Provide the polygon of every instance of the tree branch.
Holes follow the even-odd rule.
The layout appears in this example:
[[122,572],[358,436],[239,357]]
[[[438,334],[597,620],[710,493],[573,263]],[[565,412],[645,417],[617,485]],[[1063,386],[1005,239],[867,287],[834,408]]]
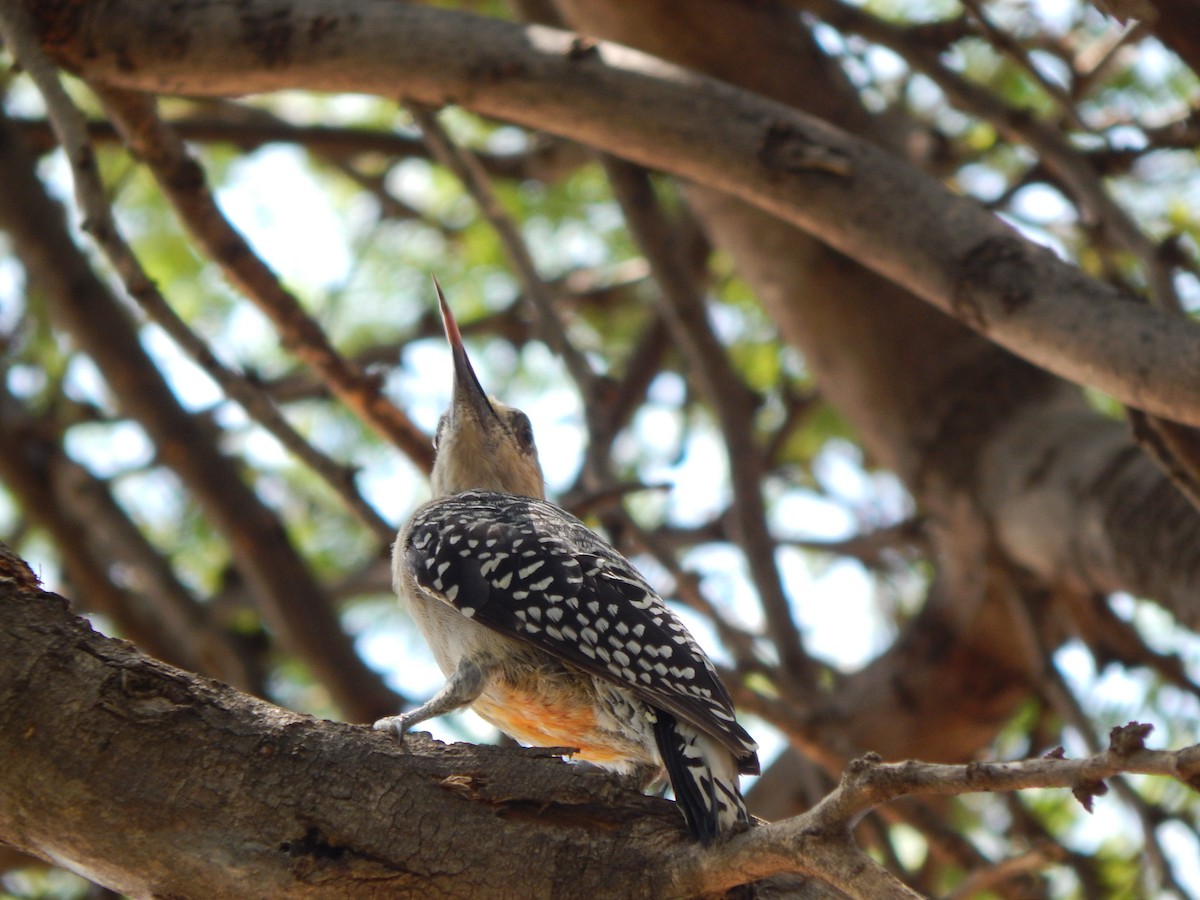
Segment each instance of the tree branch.
[[762,495],[765,473],[764,454],[756,442],[754,422],[755,398],[734,369],[710,325],[700,286],[683,261],[673,227],[658,203],[647,172],[610,156],[602,161],[628,225],[648,261],[661,293],[661,310],[670,332],[690,368],[690,373],[717,417],[728,459],[733,497],[730,513],[731,532],[745,556],[782,668],[780,674],[790,690],[800,695],[811,691],[817,679],[817,666],[806,653],[776,561],[776,543],[767,526],[766,503]]
[[850,764],[838,787],[809,812],[773,825],[756,827],[706,848],[690,842],[671,804],[621,788],[613,777],[548,758],[548,751],[437,744],[413,735],[402,745],[367,728],[320,721],[286,711],[143,656],[130,645],[95,633],[54,595],[41,593],[29,568],[0,544],[0,754],[10,763],[0,770],[0,840],[129,894],[240,897],[251,883],[257,892],[295,897],[376,897],[420,890],[449,896],[549,894],[569,883],[573,893],[620,896],[689,897],[788,872],[816,877],[855,898],[917,897],[858,849],[849,833],[866,811],[903,796],[1065,787],[1086,802],[1103,792],[1103,781],[1123,772],[1165,776],[1200,789],[1200,745],[1176,751],[1149,750],[1143,743],[1151,728],[1133,723],[1112,730],[1107,751],[1075,761],[1056,754],[1023,762],[938,765],[915,762],[885,764],[872,755]]
[[[93,609],[110,617],[124,634],[161,659],[199,671],[255,693],[262,693],[262,673],[235,635],[219,627],[210,608],[199,603],[112,496],[106,485],[67,455],[50,422],[31,415],[0,380],[0,476],[30,518],[48,531],[60,549],[62,568],[70,584],[93,604]],[[112,568],[125,567],[125,577],[111,578]]]
[[1200,426],[1200,326],[1145,307],[1026,240],[1000,220],[885,150],[856,139],[794,110],[617,45],[584,41],[570,34],[382,0],[357,4],[351,14],[324,0],[302,0],[285,9],[198,4],[164,6],[152,0],[126,0],[106,5],[103,16],[87,16],[74,7],[32,5],[58,59],[87,78],[136,89],[218,95],[296,88],[406,96],[434,106],[456,101],[473,110],[571,138],[728,192],[800,227],[1037,365],[1157,415]]
[[[75,175],[85,215],[90,220],[110,259],[122,273],[131,294],[150,318],[251,417],[324,481],[327,485],[382,543],[389,543],[395,531],[357,491],[354,469],[338,464],[316,449],[296,431],[264,390],[219,360],[214,350],[187,325],[140,269],[129,248],[122,245],[107,207],[103,186],[95,169],[76,165]],[[70,159],[90,158],[91,151],[86,124],[80,112],[68,103],[48,103],[52,121],[57,121]],[[112,105],[153,117],[152,103],[139,96],[133,97],[119,90],[100,93]]]
[[[982,87],[953,72],[942,63],[940,51],[913,40],[905,30],[837,0],[811,0],[804,6],[839,27],[859,34],[902,55],[916,69],[934,81],[952,104],[985,120],[1013,142],[1023,142],[1037,151],[1041,165],[1060,182],[1081,208],[1084,219],[1098,223],[1106,234],[1141,260],[1155,301],[1165,308],[1177,312],[1180,304],[1168,270],[1163,264],[1156,244],[1142,232],[1135,221],[1108,193],[1097,172],[1059,130],[1006,103]],[[1039,76],[1035,79],[1076,120],[1075,111],[1067,99]],[[989,21],[973,4],[966,4],[988,32],[993,29]],[[999,52],[1007,52],[993,41]],[[1025,58],[1018,48],[1016,56]]]
[[[231,103],[225,108],[204,108],[171,118],[166,124],[185,141],[203,144],[228,144],[247,152],[273,144],[288,144],[303,148],[331,162],[347,163],[361,156],[379,155],[391,159],[430,159],[429,150],[418,135],[362,127],[298,124],[281,120],[260,109],[253,109]],[[572,142],[546,137],[524,151],[511,153],[476,152],[480,163],[493,178],[557,182],[586,161],[585,150]],[[43,119],[14,117],[14,125],[20,130],[31,150],[39,155],[53,150],[58,144],[48,123]],[[92,143],[119,144],[121,138],[116,128],[106,120],[88,120],[87,131]]]
[[417,734],[400,744],[367,728],[320,721],[289,712],[143,656],[127,643],[106,638],[69,613],[62,599],[33,590],[31,573],[10,558],[0,564],[0,751],[0,840],[133,896],[242,897],[247,895],[330,898],[431,895],[551,896],[560,884],[610,886],[612,896],[679,896],[657,865],[665,849],[689,840],[673,805],[621,789],[613,778],[565,764],[539,751],[437,744]]
[[[242,479],[233,462],[221,453],[196,417],[184,410],[142,346],[131,318],[72,241],[61,206],[51,200],[35,173],[33,158],[24,150],[0,110],[0,170],[5,189],[0,192],[0,229],[7,231],[32,283],[43,293],[52,315],[96,364],[123,410],[140,423],[154,442],[161,461],[177,473],[223,537],[271,627],[325,683],[348,716],[367,721],[394,710],[399,700],[357,655],[329,603],[305,567],[277,519]],[[115,266],[135,280],[134,289],[151,285],[130,253]],[[121,253],[129,251],[114,230],[104,248]]]
[[433,452],[428,436],[383,394],[380,380],[365,373],[336,351],[319,324],[306,313],[296,296],[285,289],[277,276],[257,255],[220,210],[205,181],[205,175],[180,138],[157,117],[152,98],[110,89],[99,92],[131,149],[149,166],[161,189],[192,237],[220,267],[228,279],[268,317],[280,334],[283,345],[319,374],[334,394],[376,432],[406,454],[425,473],[432,467]]
[[455,144],[440,123],[435,112],[409,102],[407,109],[420,129],[432,156],[458,178],[496,234],[504,254],[523,292],[536,312],[546,344],[560,357],[584,398],[585,408],[592,403],[596,389],[597,377],[585,355],[572,344],[554,307],[548,286],[538,273],[532,256],[516,224],[504,209],[491,185],[486,172],[474,154]]
[[[1105,780],[1120,774],[1144,774],[1173,778],[1195,791],[1200,791],[1200,744],[1174,751],[1148,750],[1143,743],[1152,727],[1132,722],[1112,729],[1107,751],[1075,760],[1062,758],[1061,749],[1045,757],[1016,762],[943,765],[911,761],[889,764],[872,754],[851,762],[837,788],[808,812],[769,827],[754,829],[737,837],[705,856],[702,867],[707,871],[733,870],[742,878],[753,879],[773,872],[773,858],[814,858],[816,847],[836,857],[836,836],[845,834],[867,811],[903,796],[952,795],[985,792],[1005,792],[1036,788],[1069,788],[1090,812],[1093,798],[1106,792]],[[883,882],[871,885],[876,892],[856,894],[867,897],[917,896],[911,893],[900,893]],[[846,891],[861,891],[863,883],[833,884]]]

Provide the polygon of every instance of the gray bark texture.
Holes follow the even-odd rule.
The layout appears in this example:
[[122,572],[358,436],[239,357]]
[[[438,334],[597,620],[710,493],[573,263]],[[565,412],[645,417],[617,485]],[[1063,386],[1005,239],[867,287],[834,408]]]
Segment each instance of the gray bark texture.
[[64,600],[16,580],[19,564],[7,559],[0,580],[0,821],[4,842],[130,895],[184,898],[448,896],[679,896],[678,870],[662,865],[670,850],[687,850],[688,839],[673,804],[623,788],[609,777],[536,751],[431,742],[424,734],[411,735],[403,745],[368,728],[314,719],[289,712],[147,657],[126,642],[107,638],[70,613]]

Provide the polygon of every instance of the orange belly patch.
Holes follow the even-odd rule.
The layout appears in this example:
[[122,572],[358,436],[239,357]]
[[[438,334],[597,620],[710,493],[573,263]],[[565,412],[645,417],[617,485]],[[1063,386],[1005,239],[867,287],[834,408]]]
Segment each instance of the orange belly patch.
[[575,758],[601,765],[618,766],[623,763],[640,762],[645,755],[636,745],[612,732],[598,727],[594,702],[563,703],[561,697],[507,688],[499,690],[492,689],[471,706],[479,715],[519,742],[532,746],[569,747],[579,748]]

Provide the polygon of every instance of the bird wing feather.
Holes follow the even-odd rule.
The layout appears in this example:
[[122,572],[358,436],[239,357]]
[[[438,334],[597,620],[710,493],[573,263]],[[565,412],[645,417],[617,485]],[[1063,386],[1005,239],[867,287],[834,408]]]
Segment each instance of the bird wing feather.
[[501,493],[470,491],[432,501],[417,511],[409,525],[404,550],[406,562],[420,588],[486,627],[542,649],[570,665],[630,690],[650,706],[664,709],[712,735],[739,758],[744,773],[757,771],[756,743],[735,720],[731,698],[705,654],[679,619],[627,560],[577,518],[547,501]]

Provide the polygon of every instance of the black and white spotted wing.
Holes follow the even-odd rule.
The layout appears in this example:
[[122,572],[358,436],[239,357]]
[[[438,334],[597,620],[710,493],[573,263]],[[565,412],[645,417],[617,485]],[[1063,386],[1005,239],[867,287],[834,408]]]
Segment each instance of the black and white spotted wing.
[[585,671],[628,688],[649,705],[666,710],[712,735],[738,758],[743,773],[757,773],[756,744],[735,720],[731,699],[706,656],[677,617],[624,558],[578,519],[547,501],[494,492],[468,491],[430,502],[417,510],[408,528],[405,559],[421,588],[483,625],[532,644]]

